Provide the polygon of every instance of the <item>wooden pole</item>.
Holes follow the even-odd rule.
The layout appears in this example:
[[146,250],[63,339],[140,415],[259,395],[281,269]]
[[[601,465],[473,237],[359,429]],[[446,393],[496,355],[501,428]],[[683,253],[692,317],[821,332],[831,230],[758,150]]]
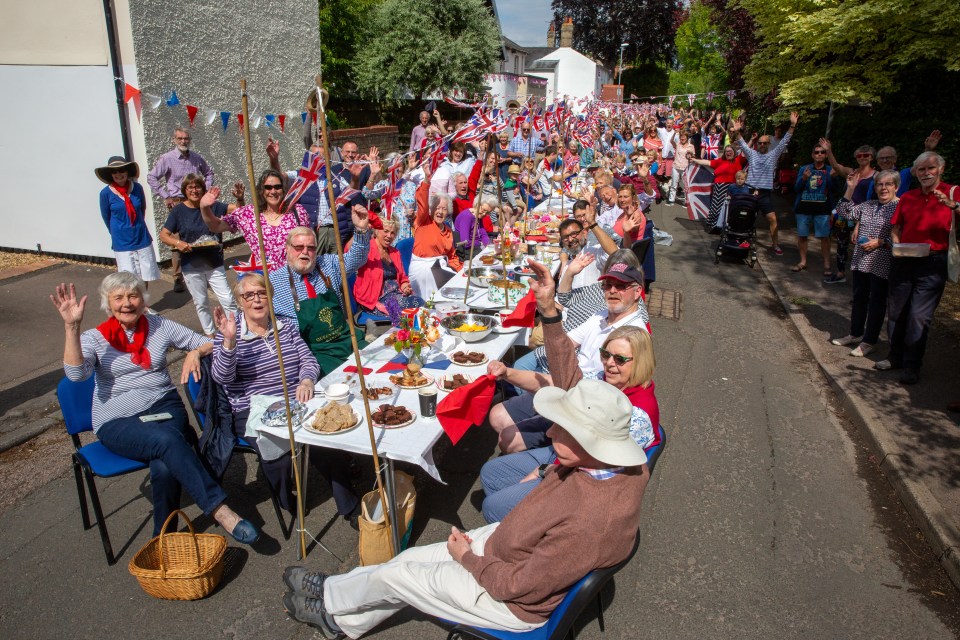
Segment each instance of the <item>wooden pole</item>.
[[[357,373],[359,379],[373,461],[375,469],[377,490],[383,509],[386,526],[390,529],[396,505],[388,503],[380,470],[380,464],[366,384],[355,327],[350,309],[350,294],[338,218],[336,210],[336,200],[334,196],[330,149],[325,118],[325,106],[327,93],[322,86],[322,77],[318,74],[315,78],[318,94],[317,107],[318,119],[320,123],[324,153],[327,184],[327,196],[331,211],[340,269],[342,294],[347,313],[347,323],[350,335]],[[399,552],[394,546],[393,535],[388,537],[392,557]]]
[[243,136],[246,155],[248,176],[251,186],[251,193],[255,216],[255,223],[257,231],[258,247],[263,267],[268,310],[273,331],[277,358],[279,366],[286,413],[289,445],[290,446],[296,493],[300,558],[306,557],[306,549],[302,492],[300,472],[296,454],[296,444],[293,432],[289,390],[284,368],[282,351],[273,303],[273,293],[270,285],[268,261],[265,251],[259,196],[256,187],[252,156],[248,107],[248,99],[245,79],[241,79],[241,104],[244,120]]

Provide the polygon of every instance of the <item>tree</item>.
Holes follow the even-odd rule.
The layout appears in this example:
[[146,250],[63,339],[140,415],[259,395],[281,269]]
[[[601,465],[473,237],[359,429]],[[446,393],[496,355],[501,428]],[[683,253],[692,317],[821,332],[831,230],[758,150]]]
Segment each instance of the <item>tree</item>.
[[449,91],[458,88],[470,93],[482,91],[484,74],[492,70],[502,51],[499,28],[484,0],[385,0],[369,13],[362,42],[353,61],[359,93],[366,97],[398,101],[438,91]]
[[758,44],[756,33],[757,27],[750,13],[736,4],[736,0],[701,0],[703,4],[711,9],[710,21],[718,27],[720,39],[720,52],[726,63],[730,89],[742,89],[744,85],[743,76],[744,67],[752,60]]
[[686,18],[678,27],[675,39],[676,55],[676,67],[670,71],[669,94],[703,93],[713,91],[720,93],[727,89],[728,77],[725,61],[721,53],[722,43],[718,27],[711,22],[711,9],[699,1],[695,0],[691,5]]
[[341,96],[356,92],[356,87],[353,69],[353,60],[356,48],[361,42],[361,30],[371,9],[382,0],[319,0],[319,32],[323,78],[325,85]]
[[624,52],[624,60],[637,63],[656,62],[672,63],[674,54],[674,38],[677,14],[680,10],[680,0],[645,0],[639,3],[633,0],[551,0],[558,34],[564,18],[572,18],[574,25],[574,48],[581,52],[592,56],[611,69],[619,64],[621,42],[629,45]]
[[746,87],[757,95],[777,90],[779,102],[786,108],[815,108],[831,102],[875,101],[898,90],[897,73],[929,62],[946,71],[960,71],[960,50],[956,43],[956,35],[960,29],[960,15],[953,0],[739,0],[740,5],[750,13],[757,25],[760,45],[744,73]]

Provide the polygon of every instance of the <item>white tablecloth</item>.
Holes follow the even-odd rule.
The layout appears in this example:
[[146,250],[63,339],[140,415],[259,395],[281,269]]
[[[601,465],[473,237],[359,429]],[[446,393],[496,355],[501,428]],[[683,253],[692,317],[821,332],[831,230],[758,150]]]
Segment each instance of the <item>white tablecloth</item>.
[[[466,260],[462,269],[438,291],[434,297],[435,303],[446,302],[454,302],[463,304],[464,300],[463,296],[451,297],[444,296],[441,292],[446,290],[466,288],[468,280],[466,273],[468,264]],[[482,288],[471,284],[467,301],[467,306],[475,309],[496,310],[503,310],[504,306],[490,301],[487,294],[487,288]],[[492,246],[485,248],[482,252],[475,255],[473,259],[473,268],[479,268],[487,266],[478,260],[481,256],[494,254]],[[549,265],[552,272],[555,276],[559,266],[559,259],[554,259]],[[519,264],[510,264],[507,268],[508,272],[514,270]],[[497,268],[502,268],[500,263],[496,263]],[[511,306],[511,310],[516,306]]]

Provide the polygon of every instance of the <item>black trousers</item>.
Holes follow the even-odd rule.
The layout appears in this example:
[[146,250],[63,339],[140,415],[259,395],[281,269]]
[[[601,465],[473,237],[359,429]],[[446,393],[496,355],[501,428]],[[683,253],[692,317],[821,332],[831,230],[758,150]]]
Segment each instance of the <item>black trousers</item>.
[[850,335],[861,337],[861,341],[874,346],[879,341],[879,336],[887,310],[888,280],[870,273],[852,270],[853,301],[851,317]]
[[947,278],[947,253],[943,251],[921,258],[894,258],[889,282],[888,305],[888,332],[890,339],[890,353],[888,358],[894,366],[916,369],[921,368],[927,340],[928,329],[943,293]]

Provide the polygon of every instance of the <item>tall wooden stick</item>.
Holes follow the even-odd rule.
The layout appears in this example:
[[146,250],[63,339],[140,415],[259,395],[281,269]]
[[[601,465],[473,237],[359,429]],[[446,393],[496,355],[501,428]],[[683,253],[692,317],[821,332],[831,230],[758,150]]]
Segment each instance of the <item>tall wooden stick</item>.
[[251,193],[258,239],[258,247],[265,276],[265,286],[267,294],[267,305],[272,325],[285,405],[288,434],[296,492],[300,558],[306,557],[306,547],[304,523],[303,502],[300,473],[296,455],[296,444],[293,432],[289,390],[284,368],[282,351],[273,303],[273,293],[270,283],[268,261],[265,251],[259,196],[257,191],[253,165],[250,132],[250,123],[245,79],[240,79],[241,103],[245,126],[243,132],[248,174],[251,186]]
[[[383,509],[386,526],[390,529],[396,505],[388,504],[380,471],[380,464],[366,384],[354,322],[349,310],[350,293],[338,218],[336,210],[336,199],[334,195],[330,148],[325,117],[325,106],[327,93],[322,86],[322,77],[318,74],[315,78],[318,95],[317,107],[318,119],[320,123],[324,153],[327,184],[327,195],[332,217],[341,277],[342,296],[347,310],[347,322],[358,376],[360,381],[361,397],[363,402],[376,477],[377,490]],[[391,534],[388,538],[392,557],[398,553]]]

